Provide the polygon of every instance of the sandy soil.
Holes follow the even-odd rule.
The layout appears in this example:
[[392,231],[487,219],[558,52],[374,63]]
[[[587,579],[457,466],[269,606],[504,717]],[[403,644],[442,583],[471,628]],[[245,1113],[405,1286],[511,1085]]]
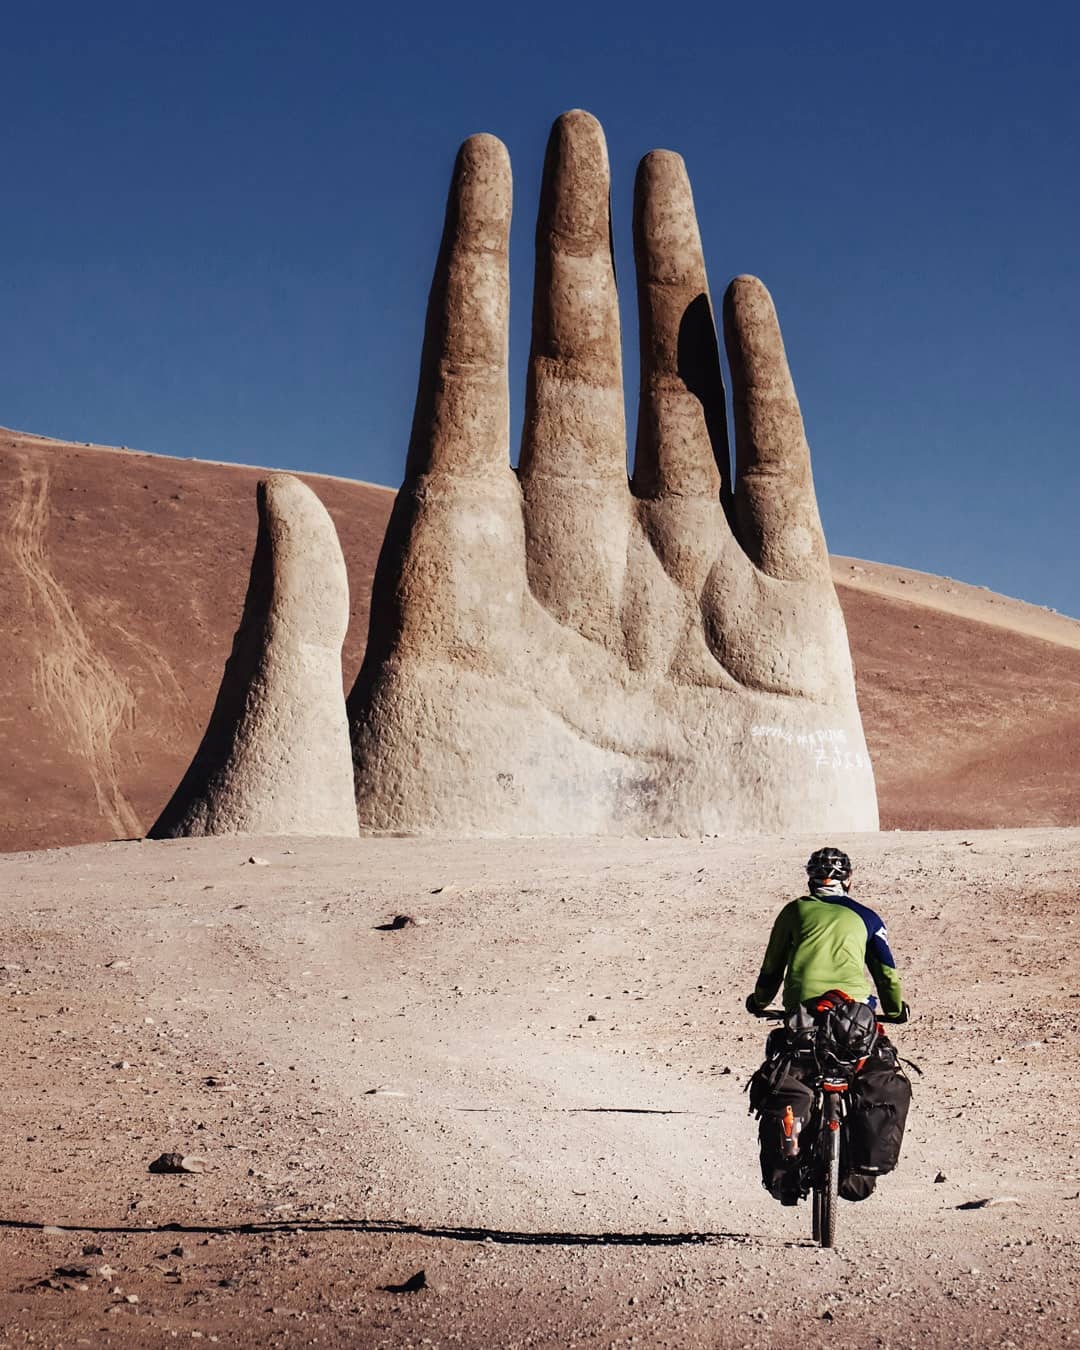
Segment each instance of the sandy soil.
[[861,712],[874,765],[883,828],[926,829],[1077,824],[1080,820],[1080,653],[1068,642],[1051,641],[977,620],[964,620],[934,606],[898,601],[885,592],[869,593],[838,586],[851,637]]
[[[916,1017],[895,1039],[922,1068],[901,1166],[867,1203],[842,1206],[839,1251],[811,1248],[805,1208],[782,1210],[760,1189],[744,1089],[764,1033],[741,1009],[775,910],[797,890],[811,840],[494,842],[224,840],[90,846],[0,859],[0,989],[7,1106],[0,1118],[0,1346],[154,1346],[201,1339],[229,1345],[500,1346],[1055,1346],[1073,1344],[1080,1249],[1080,1096],[1076,1088],[1080,830],[998,831],[837,839],[858,861],[857,894],[884,910]],[[167,1150],[206,1160],[203,1173],[150,1175],[148,1164]],[[380,927],[399,912],[427,921],[397,930]],[[427,1289],[391,1292],[422,1268]]]
[[973,621],[1080,651],[1080,622],[1054,610],[995,593],[989,589],[902,567],[837,556],[831,559],[834,582],[845,589],[938,611],[965,621]]

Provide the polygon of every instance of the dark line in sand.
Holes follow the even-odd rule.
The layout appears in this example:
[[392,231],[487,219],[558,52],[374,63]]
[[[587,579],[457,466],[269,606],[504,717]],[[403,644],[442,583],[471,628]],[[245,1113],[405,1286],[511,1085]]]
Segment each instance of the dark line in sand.
[[751,1234],[722,1232],[658,1233],[649,1232],[627,1233],[522,1232],[478,1227],[426,1226],[387,1220],[351,1220],[277,1221],[230,1224],[198,1224],[168,1223],[150,1226],[71,1224],[59,1225],[30,1220],[0,1219],[0,1229],[38,1231],[51,1227],[66,1233],[144,1235],[183,1234],[202,1235],[264,1235],[278,1233],[317,1233],[402,1234],[453,1241],[486,1242],[509,1245],[598,1246],[672,1246],[728,1243],[743,1244],[755,1240]]
[[[692,1115],[710,1119],[720,1118],[712,1113],[675,1109],[647,1108],[596,1107],[586,1108],[558,1108],[545,1106],[540,1109],[546,1112],[569,1113],[609,1113],[666,1116],[671,1115]],[[504,1113],[513,1111],[519,1114],[527,1114],[517,1108],[501,1107],[453,1107],[455,1111],[473,1113]]]

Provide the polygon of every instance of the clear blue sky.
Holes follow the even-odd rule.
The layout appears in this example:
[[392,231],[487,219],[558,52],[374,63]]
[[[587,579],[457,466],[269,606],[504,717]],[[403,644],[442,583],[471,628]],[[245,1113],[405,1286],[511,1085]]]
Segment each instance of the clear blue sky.
[[0,239],[0,424],[76,439],[399,483],[415,389],[424,308],[453,154],[466,134],[491,130],[508,143],[515,168],[512,351],[517,441],[531,301],[531,244],[544,143],[553,117],[574,105],[596,113],[608,133],[629,400],[636,400],[636,328],[630,236],[631,187],[638,157],[657,145],[681,151],[691,172],[715,298],[736,272],[758,273],[775,294],[809,433],[830,549],[943,573],[1080,615],[1080,270],[1080,9],[1062,4],[648,4],[288,4],[208,5],[187,3],[14,6],[4,16]]

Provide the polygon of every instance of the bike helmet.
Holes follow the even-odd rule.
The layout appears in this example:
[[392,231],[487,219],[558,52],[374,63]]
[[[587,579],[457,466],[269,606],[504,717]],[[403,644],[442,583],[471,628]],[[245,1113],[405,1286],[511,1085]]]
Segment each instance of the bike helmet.
[[809,878],[813,881],[826,881],[835,879],[847,884],[853,870],[848,855],[840,850],[832,847],[825,847],[815,851],[807,861],[806,870]]

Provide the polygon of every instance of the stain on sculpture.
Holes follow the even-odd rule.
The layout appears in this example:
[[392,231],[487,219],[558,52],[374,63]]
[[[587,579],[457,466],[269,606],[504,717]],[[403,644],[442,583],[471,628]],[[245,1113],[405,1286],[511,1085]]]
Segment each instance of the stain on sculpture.
[[729,476],[724,381],[691,189],[680,156],[654,151],[638,168],[634,216],[641,347],[641,390],[633,480],[627,480],[618,304],[610,241],[608,164],[602,130],[589,114],[576,110],[557,120],[548,145],[537,228],[533,334],[519,471],[509,467],[507,353],[510,166],[504,146],[492,136],[473,136],[458,153],[429,304],[417,401],[405,475],[376,572],[368,650],[349,703],[361,828],[446,834],[653,834],[877,829],[876,794],[859,715],[845,627],[831,580],[801,416],[770,295],[752,276],[735,278],[724,297],[723,324],[733,395],[736,473]]
[[207,730],[186,775],[149,834],[154,838],[242,833],[354,836],[358,833],[341,666],[341,649],[349,619],[348,582],[334,523],[314,493],[295,477],[277,473],[258,485],[259,527],[244,610]]

